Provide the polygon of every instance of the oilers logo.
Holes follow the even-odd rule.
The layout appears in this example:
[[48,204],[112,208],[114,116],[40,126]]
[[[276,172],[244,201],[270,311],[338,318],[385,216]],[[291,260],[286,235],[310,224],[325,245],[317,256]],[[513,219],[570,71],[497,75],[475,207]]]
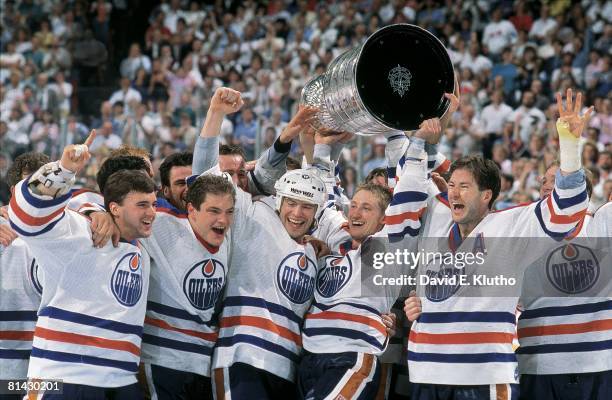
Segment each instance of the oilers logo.
[[197,263],[185,274],[183,281],[183,291],[192,306],[199,310],[207,310],[214,307],[225,284],[225,269],[222,263],[215,259],[207,259]]
[[38,273],[39,275],[39,267],[35,259],[33,259],[29,269],[29,276],[33,287],[38,294],[42,294],[42,286],[39,280]]
[[594,286],[598,279],[600,274],[600,267],[597,258],[591,249],[585,246],[574,244],[567,244],[554,250],[547,258],[546,269],[547,276],[552,285],[561,292],[569,294],[577,294],[585,292]]
[[457,268],[451,265],[452,266],[442,266],[439,271],[428,270],[424,273],[427,277],[427,283],[425,286],[425,294],[428,299],[433,302],[440,302],[446,300],[454,295],[458,291],[460,284],[459,275],[462,273],[463,269]]
[[127,254],[120,259],[111,277],[111,291],[121,305],[128,306],[134,306],[138,302],[141,297],[143,289],[143,272],[141,254],[134,252]]
[[[318,272],[316,282],[316,287],[317,291],[322,297],[329,298],[338,293],[348,282],[352,273],[352,264],[350,258],[338,257],[328,257],[326,261],[325,267]],[[346,263],[342,261],[346,259]]]
[[296,252],[289,255],[280,263],[277,273],[277,283],[280,290],[288,299],[297,304],[302,304],[312,298],[314,292],[315,282],[316,266],[314,262],[301,252]]

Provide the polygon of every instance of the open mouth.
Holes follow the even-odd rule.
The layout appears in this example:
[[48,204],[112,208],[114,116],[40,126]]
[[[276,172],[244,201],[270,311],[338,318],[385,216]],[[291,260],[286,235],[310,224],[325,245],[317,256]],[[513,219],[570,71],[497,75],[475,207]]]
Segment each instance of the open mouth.
[[288,221],[293,225],[297,227],[302,227],[300,226],[304,225],[305,221],[302,221],[291,218],[288,218]]
[[219,235],[224,235],[226,229],[223,227],[212,227],[212,231]]
[[364,221],[352,220],[351,223],[351,225],[356,227],[360,227],[365,225],[365,223]]
[[451,206],[453,211],[460,211],[464,209],[466,207],[462,204],[458,203],[452,203]]

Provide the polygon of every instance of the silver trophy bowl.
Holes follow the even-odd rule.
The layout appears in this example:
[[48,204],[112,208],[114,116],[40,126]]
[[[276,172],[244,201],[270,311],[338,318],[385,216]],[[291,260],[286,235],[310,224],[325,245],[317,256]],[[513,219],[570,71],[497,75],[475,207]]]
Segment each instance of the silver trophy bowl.
[[364,44],[342,54],[331,62],[324,74],[315,77],[305,84],[301,94],[301,104],[318,108],[317,119],[313,124],[314,128],[335,131],[348,131],[364,135],[389,134],[395,132],[416,130],[422,121],[435,117],[442,117],[448,109],[449,101],[444,97],[444,93],[452,93],[454,89],[454,70],[446,49],[435,36],[418,26],[407,24],[396,24],[382,28],[369,37]]

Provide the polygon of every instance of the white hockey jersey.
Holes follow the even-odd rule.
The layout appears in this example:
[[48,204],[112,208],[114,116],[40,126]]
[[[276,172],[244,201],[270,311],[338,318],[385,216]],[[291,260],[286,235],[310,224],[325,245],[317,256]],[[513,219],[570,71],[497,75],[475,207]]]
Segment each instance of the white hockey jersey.
[[[401,286],[397,285],[382,284],[382,277],[398,278],[401,274],[396,265],[387,265],[378,272],[370,265],[373,252],[388,251],[387,234],[395,241],[405,239],[401,244],[416,247],[416,239],[420,226],[420,217],[423,213],[427,198],[427,174],[426,161],[419,163],[410,162],[404,163],[402,177],[395,189],[392,201],[386,212],[386,225],[382,231],[364,241],[358,248],[349,251],[343,256],[329,256],[321,260],[321,268],[317,276],[316,284],[315,299],[305,319],[302,336],[305,349],[312,353],[360,352],[379,355],[384,352],[388,340],[386,329],[381,319],[381,313],[388,313],[399,295]],[[362,254],[366,254],[370,262],[363,263]]]
[[187,214],[176,209],[167,203],[158,203],[157,214],[153,227],[153,234],[148,238],[142,239],[141,243],[151,257],[151,269],[150,282],[142,345],[142,361],[172,369],[210,376],[211,357],[218,333],[218,314],[228,271],[228,263],[230,240],[225,240],[220,248],[213,247],[202,240],[192,228],[187,218]]
[[[412,325],[408,346],[408,361],[411,382],[456,385],[486,385],[518,382],[518,365],[512,346],[516,323],[515,314],[520,288],[506,297],[469,297],[460,294],[471,289],[466,286],[441,284],[417,287],[417,294],[422,300],[422,315]],[[568,234],[585,214],[588,201],[583,171],[562,178],[558,173],[554,190],[549,199],[528,205],[488,214],[469,234],[470,242],[486,250],[488,238],[536,237],[543,229],[549,236],[562,237]],[[430,200],[425,217],[420,247],[427,252],[473,252],[473,248],[465,248],[457,225],[453,223],[445,194],[441,194]],[[486,257],[495,257],[508,271],[518,275],[517,268],[526,268],[538,255],[526,248],[515,249],[509,254],[490,254]],[[438,265],[420,265],[418,276],[447,277],[451,270],[456,272],[456,267],[444,268]],[[485,272],[475,267],[465,269],[471,276]]]
[[[17,238],[7,247],[0,245],[0,379],[27,379],[28,360],[29,360],[36,321],[36,315],[40,302],[42,290],[38,276],[38,264],[22,239]],[[0,224],[9,224],[6,220],[0,217]]]
[[25,241],[38,262],[41,270],[43,292],[34,335],[28,377],[59,380],[70,383],[102,387],[118,387],[135,383],[140,355],[140,346],[149,280],[149,258],[136,243],[121,242],[117,248],[108,243],[102,250],[92,247],[89,221],[80,214],[66,209],[70,194],[56,198],[35,195],[29,190],[27,179],[16,185],[9,209],[10,225]]
[[302,350],[301,329],[303,318],[313,298],[317,266],[313,246],[298,243],[289,236],[275,211],[275,201],[273,197],[266,197],[253,203],[249,194],[237,189],[237,197],[234,223],[231,230],[232,243],[229,270],[218,339],[213,358],[213,368],[225,368],[238,362],[245,363],[291,381],[295,378],[296,367]]
[[[612,370],[612,275],[610,250],[612,246],[612,203],[607,203],[596,212],[594,217],[586,216],[583,224],[577,228],[576,240],[566,240],[556,244],[544,260],[528,270],[523,289],[521,304],[523,309],[518,320],[518,335],[520,346],[517,351],[520,373],[533,375],[589,373]],[[597,250],[604,250],[603,255]]]

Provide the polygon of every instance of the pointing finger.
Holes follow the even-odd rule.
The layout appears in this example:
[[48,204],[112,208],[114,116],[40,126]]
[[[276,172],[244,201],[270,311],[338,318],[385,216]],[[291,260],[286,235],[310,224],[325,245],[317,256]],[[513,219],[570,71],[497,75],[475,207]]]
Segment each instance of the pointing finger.
[[96,129],[92,129],[89,135],[83,144],[89,147],[93,142],[96,136]]

